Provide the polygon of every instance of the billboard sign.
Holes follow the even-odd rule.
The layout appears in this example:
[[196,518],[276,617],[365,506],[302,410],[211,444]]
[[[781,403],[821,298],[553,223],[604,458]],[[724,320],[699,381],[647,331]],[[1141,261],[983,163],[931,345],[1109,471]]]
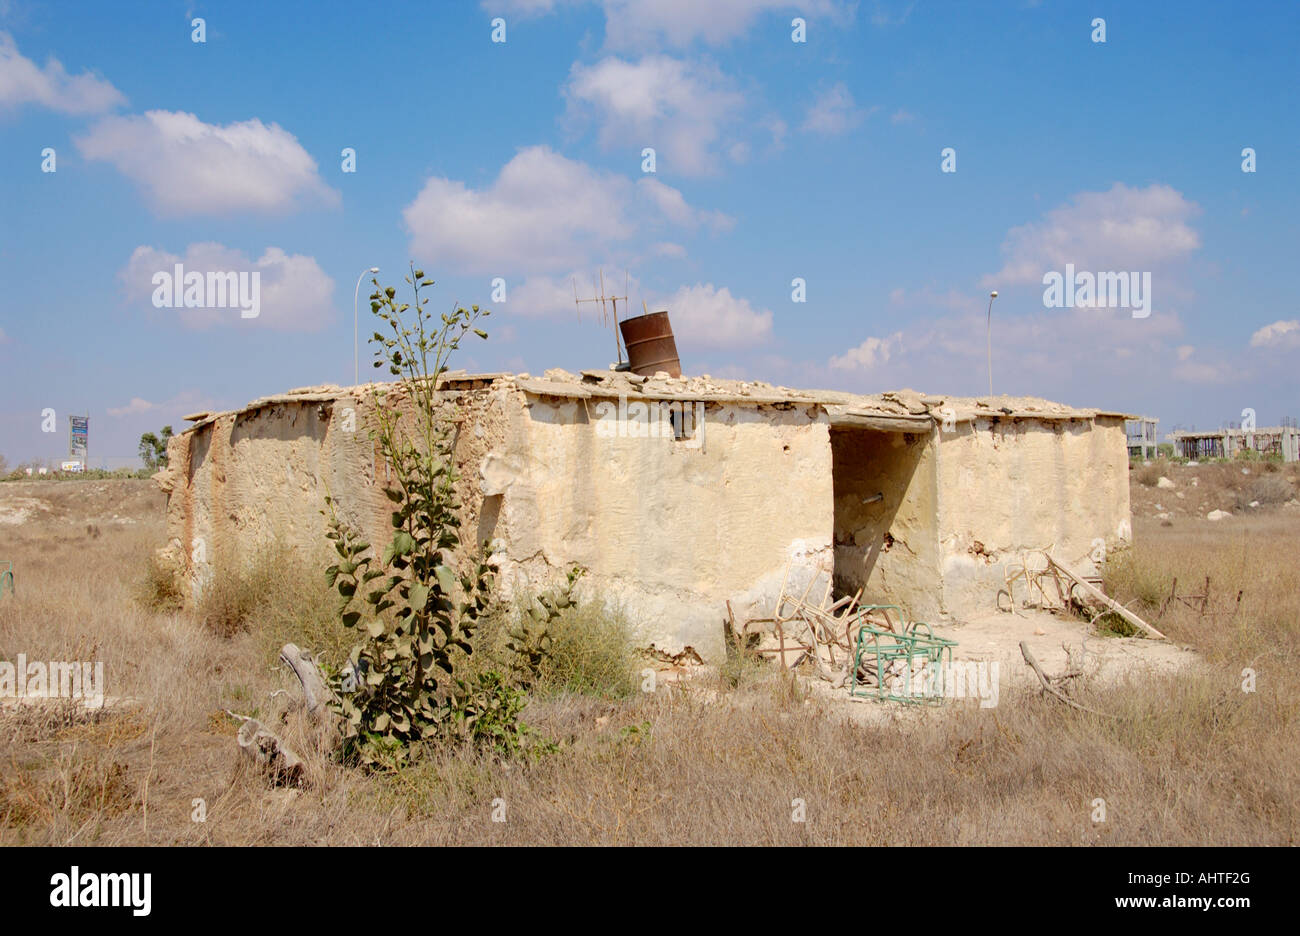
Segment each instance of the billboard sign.
[[88,446],[88,416],[70,416],[69,457],[85,461]]

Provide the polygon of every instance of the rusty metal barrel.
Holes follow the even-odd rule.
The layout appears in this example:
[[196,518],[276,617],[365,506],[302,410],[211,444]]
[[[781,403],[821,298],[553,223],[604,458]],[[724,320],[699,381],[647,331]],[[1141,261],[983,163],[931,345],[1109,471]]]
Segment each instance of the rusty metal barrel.
[[639,375],[652,376],[659,371],[667,372],[671,377],[681,377],[680,363],[667,310],[665,310],[625,319],[619,325],[628,354],[631,371]]

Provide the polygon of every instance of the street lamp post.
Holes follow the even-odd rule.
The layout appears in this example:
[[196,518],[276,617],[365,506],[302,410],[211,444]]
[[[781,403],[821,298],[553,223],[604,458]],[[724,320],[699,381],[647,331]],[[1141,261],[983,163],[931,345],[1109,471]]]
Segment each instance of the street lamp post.
[[364,271],[359,275],[354,292],[354,385],[359,385],[358,340],[358,316],[357,305],[359,293],[359,288],[361,281],[367,273],[374,274],[379,272],[379,267],[372,267]]
[[991,365],[991,309],[993,301],[998,295],[997,291],[993,290],[990,294],[987,317],[986,328],[986,334],[988,365],[989,397],[993,396]]

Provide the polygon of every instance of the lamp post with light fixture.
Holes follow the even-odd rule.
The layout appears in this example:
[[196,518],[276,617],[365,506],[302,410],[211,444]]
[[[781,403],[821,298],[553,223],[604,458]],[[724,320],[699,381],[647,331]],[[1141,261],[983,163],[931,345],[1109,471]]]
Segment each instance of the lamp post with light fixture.
[[358,343],[358,315],[357,306],[360,282],[367,273],[374,274],[379,272],[379,267],[372,267],[364,271],[359,275],[354,292],[354,386],[359,384]]
[[987,317],[986,328],[986,334],[988,365],[989,397],[993,396],[991,365],[991,309],[993,301],[998,295],[997,291],[993,290],[990,294]]

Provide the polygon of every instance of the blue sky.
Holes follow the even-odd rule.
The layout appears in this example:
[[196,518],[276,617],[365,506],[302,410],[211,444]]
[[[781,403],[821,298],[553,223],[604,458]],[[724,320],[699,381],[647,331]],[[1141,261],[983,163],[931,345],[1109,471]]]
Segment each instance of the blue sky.
[[[871,392],[902,387],[972,396],[986,391],[985,308],[994,287],[994,391],[1157,415],[1165,432],[1177,425],[1217,426],[1254,408],[1261,426],[1299,413],[1300,314],[1294,284],[1300,144],[1295,97],[1300,5],[871,2],[736,0],[503,0],[478,4],[56,4],[0,0],[0,452],[12,463],[64,454],[68,413],[91,413],[91,456],[133,456],[139,435],[196,410],[233,408],[257,396],[308,384],[352,382],[352,289],[361,270],[376,264],[388,285],[414,260],[438,281],[432,301],[491,306],[490,341],[466,347],[454,367],[535,372],[608,366],[614,339],[572,305],[573,283],[588,296],[598,269],[639,308],[669,308],[686,372]],[[181,261],[189,269],[261,272],[262,311],[155,309],[150,276]],[[1042,276],[1069,263],[1079,271],[1151,273],[1151,315],[1110,308],[1045,308]],[[57,432],[42,433],[43,410],[56,411]],[[793,18],[806,21],[806,42],[792,42]],[[356,172],[343,172],[343,148],[356,150]],[[1242,172],[1244,148],[1255,150],[1256,172]],[[954,149],[956,172],[942,172],[943,149]],[[806,302],[791,301],[795,278],[806,282]],[[506,301],[491,301],[495,277],[505,280]],[[494,18],[505,19],[505,42],[492,42]],[[194,17],[205,20],[206,42],[193,42]],[[643,172],[644,148],[655,149],[655,173]]]

